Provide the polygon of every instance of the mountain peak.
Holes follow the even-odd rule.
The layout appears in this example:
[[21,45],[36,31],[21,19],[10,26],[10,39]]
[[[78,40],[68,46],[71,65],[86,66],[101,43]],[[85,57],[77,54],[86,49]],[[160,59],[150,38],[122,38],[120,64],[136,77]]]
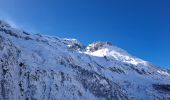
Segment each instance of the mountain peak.
[[111,42],[105,42],[97,41],[99,42],[95,42],[89,45],[87,48],[89,51],[93,52],[105,47],[109,46],[113,46]]
[[116,100],[132,100],[130,99],[139,100],[143,99],[150,100],[169,100],[170,94],[170,75],[169,71],[157,68],[153,65],[149,65],[144,61],[130,55],[125,51],[113,45],[109,42],[95,42],[91,44],[85,48],[83,44],[79,41],[75,39],[68,39],[58,38],[47,36],[42,36],[37,34],[33,35],[17,29],[10,27],[11,26],[2,20],[0,23],[0,78],[0,100],[29,100],[33,99],[42,100],[68,100],[66,99],[75,100]]

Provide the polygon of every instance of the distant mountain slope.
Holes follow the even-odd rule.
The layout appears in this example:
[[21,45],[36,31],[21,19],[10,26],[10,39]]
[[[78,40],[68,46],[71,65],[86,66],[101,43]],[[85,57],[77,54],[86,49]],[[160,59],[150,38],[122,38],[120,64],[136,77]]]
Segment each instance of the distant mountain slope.
[[44,36],[37,34],[30,34],[24,31],[13,28],[9,25],[3,21],[0,21],[0,89],[0,100],[170,100],[170,70],[162,69],[149,63],[149,62],[143,60],[135,57],[129,54],[125,51],[115,46],[108,42],[97,42],[93,43],[88,46],[83,45],[82,43],[75,39],[68,39],[56,37]]

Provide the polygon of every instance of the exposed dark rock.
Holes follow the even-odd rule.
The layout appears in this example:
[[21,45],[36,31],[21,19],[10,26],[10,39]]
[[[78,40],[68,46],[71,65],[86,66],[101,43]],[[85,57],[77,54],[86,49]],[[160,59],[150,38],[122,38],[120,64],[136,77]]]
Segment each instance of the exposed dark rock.
[[122,93],[122,88],[117,84],[112,82],[108,79],[107,78],[102,76],[95,72],[91,71],[90,71],[83,69],[79,66],[74,65],[76,69],[77,73],[77,77],[78,81],[80,81],[84,87],[84,88],[88,90],[92,93],[97,97],[106,98],[104,99],[111,100],[120,100],[118,99],[124,100],[128,100],[127,94],[123,92]]
[[115,72],[121,74],[125,74],[125,73],[122,69],[114,67],[111,67],[110,70],[115,73]]
[[165,93],[163,92],[170,94],[170,85],[168,84],[153,84],[153,86],[152,84],[153,88],[162,93]]
[[96,42],[92,43],[89,47],[88,45],[90,51],[93,52],[98,50],[104,46],[109,45],[107,46],[112,46],[112,43],[110,42]]

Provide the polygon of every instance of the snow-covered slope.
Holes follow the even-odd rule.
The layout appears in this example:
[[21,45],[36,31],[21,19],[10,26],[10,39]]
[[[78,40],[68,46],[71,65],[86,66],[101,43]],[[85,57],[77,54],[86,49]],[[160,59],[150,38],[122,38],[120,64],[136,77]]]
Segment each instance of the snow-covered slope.
[[0,100],[166,100],[170,99],[170,70],[161,69],[153,65],[148,62],[135,57],[129,54],[125,51],[115,46],[108,42],[97,42],[93,43],[88,46],[83,45],[82,43],[75,39],[68,39],[56,37],[44,36],[37,34],[30,34],[24,31],[12,28],[12,27],[3,21],[0,21]]

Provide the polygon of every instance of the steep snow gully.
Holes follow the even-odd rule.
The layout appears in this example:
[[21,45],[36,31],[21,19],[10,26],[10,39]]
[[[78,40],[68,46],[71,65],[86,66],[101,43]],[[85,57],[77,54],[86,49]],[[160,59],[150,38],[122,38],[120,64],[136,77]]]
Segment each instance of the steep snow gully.
[[170,100],[170,70],[162,69],[148,62],[133,56],[127,53],[126,51],[114,46],[109,42],[97,42],[93,43],[88,46],[83,45],[82,43],[75,39],[69,39],[56,37],[44,36],[40,34],[31,34],[19,29],[12,28],[10,25],[3,21],[0,21],[0,100]]

